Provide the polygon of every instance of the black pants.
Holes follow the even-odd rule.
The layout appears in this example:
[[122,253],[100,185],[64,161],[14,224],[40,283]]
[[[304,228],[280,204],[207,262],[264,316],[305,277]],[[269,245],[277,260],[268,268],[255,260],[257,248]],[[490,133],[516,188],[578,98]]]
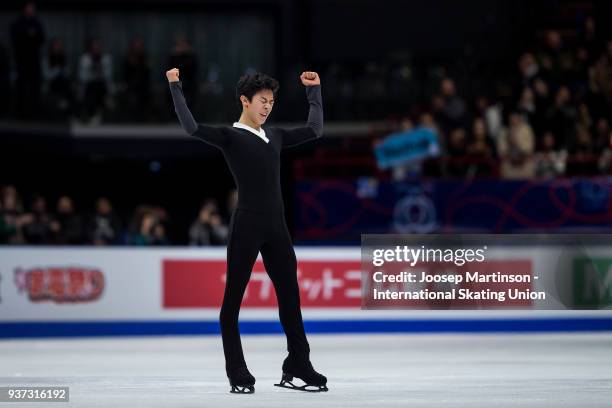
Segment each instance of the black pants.
[[308,359],[310,350],[303,326],[297,277],[297,261],[283,213],[264,213],[238,209],[232,214],[227,252],[227,276],[223,302],[220,313],[220,321],[226,365],[226,370],[246,365],[242,348],[238,326],[239,310],[243,296],[251,275],[252,268],[260,251],[265,268],[274,286],[278,302],[280,320],[287,338],[287,349],[291,358]]

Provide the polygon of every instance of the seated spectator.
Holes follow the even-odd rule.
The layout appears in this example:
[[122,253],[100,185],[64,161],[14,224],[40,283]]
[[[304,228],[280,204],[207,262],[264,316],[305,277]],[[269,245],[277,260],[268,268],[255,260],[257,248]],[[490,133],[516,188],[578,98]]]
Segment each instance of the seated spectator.
[[47,211],[45,198],[38,194],[33,200],[31,206],[31,214],[32,218],[28,222],[23,225],[23,232],[26,244],[50,244],[52,240],[52,230],[51,225],[52,221],[52,217]]
[[96,202],[96,209],[87,229],[89,243],[96,245],[111,245],[119,243],[121,235],[121,224],[118,216],[114,213],[111,202],[107,198],[101,197]]
[[25,241],[23,235],[23,225],[31,221],[33,218],[31,214],[25,214],[23,208],[20,197],[15,187],[10,185],[0,188],[0,243],[13,244],[23,244]]
[[569,149],[570,156],[567,167],[567,174],[574,176],[578,175],[585,176],[598,174],[599,153],[596,149],[590,133],[586,128],[579,126],[576,135],[576,139]]
[[152,211],[148,211],[142,215],[138,230],[130,235],[129,242],[132,245],[145,246],[168,245],[169,241],[166,237],[165,228],[156,213]]
[[571,103],[571,94],[569,88],[565,86],[559,88],[556,94],[554,103],[547,113],[545,126],[552,131],[554,135],[558,137],[557,146],[569,146],[570,142],[574,137],[574,131],[577,118],[577,113]]
[[451,176],[456,177],[464,176],[466,173],[466,165],[467,143],[465,130],[461,128],[456,128],[450,132],[447,144],[447,149],[448,159],[446,167],[446,173]]
[[535,156],[535,175],[539,178],[553,178],[564,174],[566,165],[567,151],[563,149],[557,149],[555,145],[556,138],[550,131],[546,131],[543,136],[542,139],[541,147]]
[[83,225],[81,217],[75,213],[73,201],[69,196],[63,196],[58,199],[56,212],[54,221],[52,223],[52,229],[55,235],[54,241],[56,244],[73,245],[82,244],[84,240],[84,236]]
[[529,52],[523,53],[519,59],[518,65],[521,76],[521,85],[525,87],[531,87],[534,81],[538,78],[539,72],[539,67],[537,62],[533,54]]
[[532,129],[529,125],[519,113],[511,113],[509,119],[509,127],[502,132],[497,144],[497,151],[501,159],[501,176],[504,178],[524,178],[528,179],[534,177],[534,164],[532,156],[535,150],[535,141]]
[[214,200],[206,200],[201,208],[197,218],[192,224],[189,231],[189,240],[191,246],[223,245],[227,244],[229,232],[228,228],[222,221],[222,219],[218,212],[217,206]]
[[471,139],[467,147],[466,152],[470,158],[474,159],[473,163],[475,175],[484,176],[482,175],[490,176],[493,174],[494,166],[495,148],[492,140],[487,133],[485,122],[483,118],[476,118],[473,123]]

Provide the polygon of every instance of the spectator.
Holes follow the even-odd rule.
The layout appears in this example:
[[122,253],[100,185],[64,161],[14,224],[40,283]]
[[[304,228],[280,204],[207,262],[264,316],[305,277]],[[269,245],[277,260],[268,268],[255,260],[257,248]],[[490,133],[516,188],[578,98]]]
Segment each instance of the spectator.
[[118,243],[121,235],[121,224],[118,217],[113,211],[112,204],[107,198],[101,197],[96,202],[96,211],[91,220],[88,229],[89,243],[96,245],[110,245]]
[[557,85],[567,79],[565,74],[573,68],[573,62],[572,55],[565,50],[563,40],[559,31],[555,30],[550,30],[546,32],[544,48],[540,55],[540,66],[544,72],[543,75],[546,81],[550,84]]
[[607,139],[608,143],[604,149],[602,154],[599,160],[599,168],[603,174],[610,174],[612,170],[612,131],[610,131]]
[[83,225],[81,217],[75,213],[73,201],[69,196],[63,196],[58,199],[57,206],[57,212],[54,220],[52,224],[52,228],[55,235],[54,243],[61,244],[73,245],[82,244],[84,239]]
[[162,245],[166,243],[165,236],[165,230],[159,220],[153,212],[145,212],[140,219],[140,223],[136,232],[131,235],[129,241],[131,245],[143,246],[158,245]]
[[9,109],[11,105],[10,73],[9,52],[6,46],[0,41],[0,95],[4,95],[0,100],[0,118],[9,116]]
[[563,149],[558,150],[555,145],[555,137],[550,131],[546,131],[543,135],[540,151],[535,155],[535,176],[541,178],[553,178],[564,174],[566,165],[567,151]]
[[580,46],[586,50],[588,57],[587,63],[591,66],[595,61],[597,57],[601,54],[603,47],[601,40],[597,33],[597,29],[595,19],[591,16],[586,19],[580,34]]
[[471,140],[467,148],[467,154],[474,159],[473,163],[474,169],[473,171],[475,175],[485,175],[489,176],[493,174],[493,170],[494,164],[493,160],[495,156],[495,148],[493,142],[487,133],[485,122],[483,118],[477,118],[473,121]]
[[23,227],[23,232],[26,243],[31,244],[51,244],[52,230],[51,226],[52,220],[51,216],[47,211],[45,198],[38,194],[33,200],[31,207],[31,212],[32,218]]
[[610,128],[608,120],[605,118],[600,118],[597,122],[595,130],[595,137],[594,141],[596,150],[601,151],[608,148],[610,140],[609,141]]
[[467,154],[488,158],[493,158],[495,154],[495,149],[490,137],[488,136],[484,119],[479,117],[474,120],[472,128],[472,136],[471,141],[467,148]]
[[143,37],[137,36],[132,39],[126,56],[124,62],[124,74],[126,99],[125,102],[127,106],[130,120],[144,120],[149,117],[151,96],[150,80],[151,74],[151,63],[148,55],[145,49]]
[[570,147],[571,160],[569,162],[567,166],[567,174],[573,176],[577,175],[584,176],[588,176],[598,174],[598,168],[599,156],[592,139],[590,132],[585,128],[579,125],[576,135],[576,139]]
[[463,128],[456,128],[451,131],[449,135],[449,139],[447,143],[448,162],[447,163],[446,171],[448,175],[456,177],[463,176],[466,174],[465,159],[467,152],[467,146],[466,133]]
[[501,176],[504,178],[532,178],[534,174],[533,154],[535,149],[535,141],[532,129],[520,113],[515,112],[510,114],[509,121],[509,127],[503,131],[497,144],[497,151],[501,159]]
[[32,214],[24,214],[23,208],[19,194],[14,186],[5,186],[0,191],[0,217],[1,221],[0,236],[0,242],[10,244],[23,244],[25,241],[23,235],[23,225],[33,220]]
[[85,119],[89,120],[91,124],[100,124],[104,110],[112,106],[111,96],[114,91],[113,76],[113,63],[111,55],[103,52],[102,44],[99,39],[95,38],[89,41],[85,52],[81,57],[79,63],[79,78]]
[[539,67],[535,58],[532,53],[527,52],[522,55],[519,59],[518,65],[521,76],[521,86],[526,87],[531,87],[533,83],[538,77],[539,71]]
[[542,123],[538,123],[538,119],[540,119],[537,115],[537,106],[535,100],[535,95],[531,88],[525,87],[522,92],[517,107],[517,111],[523,115],[536,132],[542,127]]
[[551,130],[559,139],[556,144],[558,146],[568,146],[573,139],[574,133],[574,129],[577,117],[576,111],[571,105],[571,95],[569,89],[565,86],[561,86],[556,94],[554,104],[549,110],[546,116],[546,128]]
[[440,87],[441,89],[441,95],[443,99],[442,116],[444,126],[451,128],[455,128],[464,125],[466,110],[466,105],[463,99],[457,95],[454,81],[448,77],[442,80]]
[[503,127],[502,112],[502,108],[500,104],[491,104],[489,100],[486,96],[479,96],[476,101],[476,116],[484,118],[486,126],[487,132],[495,142],[498,137]]
[[48,52],[43,61],[44,88],[48,103],[46,105],[47,110],[51,119],[58,118],[67,118],[71,112],[72,104],[72,86],[68,61],[63,42],[58,38],[53,38],[49,47]]
[[196,98],[199,90],[198,75],[198,62],[197,57],[193,51],[191,46],[186,37],[182,34],[177,36],[172,52],[169,58],[168,65],[170,67],[177,67],[180,71],[180,77],[183,84],[183,90],[187,104],[193,112],[197,103]]
[[222,220],[218,212],[217,206],[214,200],[206,200],[202,206],[198,215],[198,217],[192,224],[189,231],[190,245],[194,246],[223,245],[227,243],[229,232],[227,226],[223,224]]
[[45,34],[41,23],[36,14],[36,6],[34,2],[27,2],[24,7],[22,15],[17,18],[12,24],[10,30],[12,44],[15,63],[16,75],[17,111],[18,117],[26,119],[32,119],[39,113],[39,107],[41,87],[41,60],[40,51],[45,39]]

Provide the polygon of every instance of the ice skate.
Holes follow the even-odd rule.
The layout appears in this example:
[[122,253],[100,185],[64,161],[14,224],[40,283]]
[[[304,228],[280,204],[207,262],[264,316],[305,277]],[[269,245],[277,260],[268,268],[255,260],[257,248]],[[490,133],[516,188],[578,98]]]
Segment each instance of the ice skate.
[[[286,358],[282,366],[283,373],[280,383],[273,385],[296,390],[310,392],[324,392],[328,391],[326,384],[328,379],[323,375],[315,371],[310,361],[297,362]],[[297,378],[303,381],[303,385],[294,384],[294,378]]]
[[232,393],[249,394],[254,393],[255,389],[254,390],[255,379],[248,370],[246,366],[242,366],[237,368],[233,370],[228,374],[228,378],[230,382],[231,388],[230,392]]

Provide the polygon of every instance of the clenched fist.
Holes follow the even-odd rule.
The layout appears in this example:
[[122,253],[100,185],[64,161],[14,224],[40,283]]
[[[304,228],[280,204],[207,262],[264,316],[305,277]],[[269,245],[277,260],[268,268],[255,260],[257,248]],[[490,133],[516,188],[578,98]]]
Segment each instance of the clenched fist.
[[317,73],[315,72],[310,71],[306,71],[301,74],[300,78],[303,85],[308,86],[320,85],[320,79]]
[[179,69],[175,68],[172,68],[166,72],[166,75],[169,82],[175,82],[179,81]]

